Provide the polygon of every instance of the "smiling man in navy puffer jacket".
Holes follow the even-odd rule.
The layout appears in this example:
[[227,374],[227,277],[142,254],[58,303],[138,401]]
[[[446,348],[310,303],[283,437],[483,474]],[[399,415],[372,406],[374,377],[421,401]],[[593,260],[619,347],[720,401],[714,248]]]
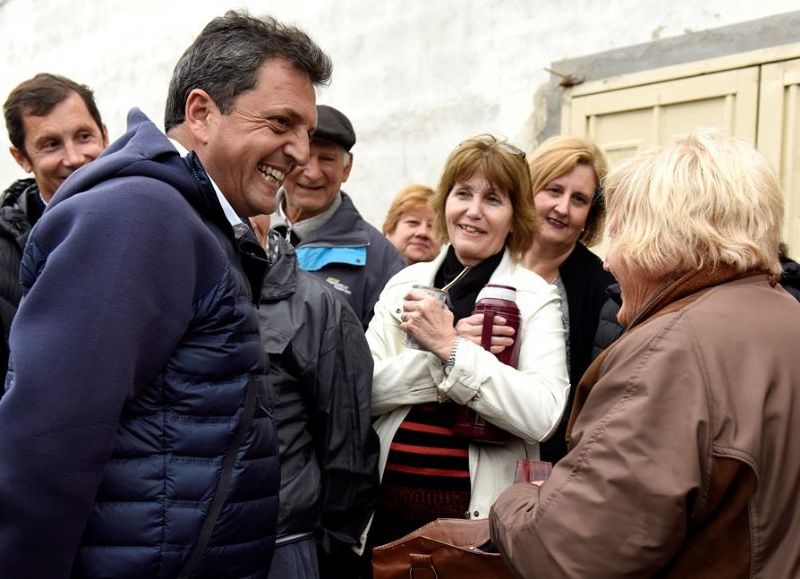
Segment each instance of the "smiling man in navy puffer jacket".
[[331,61],[303,32],[271,20],[230,13],[211,21],[180,60],[171,81],[166,117],[167,137],[138,110],[129,115],[129,131],[96,160],[72,175],[62,186],[31,235],[23,257],[21,279],[26,293],[11,331],[11,367],[0,412],[0,576],[19,578],[105,577],[124,578],[174,577],[265,578],[273,552],[279,476],[272,393],[265,380],[267,362],[260,345],[251,292],[259,290],[265,267],[264,255],[242,217],[273,211],[278,187],[294,165],[308,160],[309,136],[316,122],[314,85],[330,79]]

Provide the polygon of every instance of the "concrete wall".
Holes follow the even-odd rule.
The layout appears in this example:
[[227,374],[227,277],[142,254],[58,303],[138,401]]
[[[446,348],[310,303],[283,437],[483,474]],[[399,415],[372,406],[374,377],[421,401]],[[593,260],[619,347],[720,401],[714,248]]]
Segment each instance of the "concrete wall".
[[[414,180],[435,185],[442,163],[451,149],[466,137],[482,132],[501,133],[529,151],[541,136],[553,130],[548,120],[547,100],[558,88],[544,68],[555,62],[762,18],[798,9],[792,0],[675,0],[669,4],[659,0],[437,0],[429,2],[337,0],[298,0],[268,3],[252,1],[226,2],[217,0],[131,1],[116,0],[82,3],[66,0],[0,0],[0,97],[4,98],[14,85],[40,71],[56,72],[93,86],[112,139],[123,133],[127,109],[136,105],[160,123],[167,84],[175,61],[208,20],[230,8],[247,8],[254,14],[266,12],[305,28],[334,59],[333,84],[319,91],[318,101],[341,108],[352,120],[358,133],[354,169],[346,189],[353,194],[362,213],[375,224],[380,224],[391,197],[398,188]],[[23,175],[9,155],[0,152],[0,187]],[[6,132],[1,132],[0,148],[8,148]]]

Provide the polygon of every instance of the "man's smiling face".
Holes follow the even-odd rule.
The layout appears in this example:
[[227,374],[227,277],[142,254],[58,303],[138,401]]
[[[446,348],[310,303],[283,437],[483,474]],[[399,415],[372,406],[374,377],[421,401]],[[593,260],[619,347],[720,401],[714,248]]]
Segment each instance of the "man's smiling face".
[[285,211],[290,220],[294,222],[316,216],[328,209],[334,201],[342,185],[348,179],[352,164],[352,155],[338,144],[318,139],[311,141],[310,157],[308,163],[295,169],[284,182],[286,197]]
[[80,95],[73,92],[46,115],[38,116],[28,113],[23,114],[23,121],[25,128],[25,151],[11,147],[12,156],[23,169],[34,174],[42,198],[48,203],[61,184],[71,173],[98,157],[107,146],[107,135],[104,127],[98,126]]
[[259,72],[259,80],[254,88],[237,96],[229,113],[223,114],[211,100],[208,105],[209,111],[204,120],[204,142],[197,152],[204,166],[239,216],[243,217],[272,212],[276,209],[276,194],[284,180],[294,167],[308,162],[310,134],[316,123],[315,95],[313,86],[308,76],[280,59],[265,61]]

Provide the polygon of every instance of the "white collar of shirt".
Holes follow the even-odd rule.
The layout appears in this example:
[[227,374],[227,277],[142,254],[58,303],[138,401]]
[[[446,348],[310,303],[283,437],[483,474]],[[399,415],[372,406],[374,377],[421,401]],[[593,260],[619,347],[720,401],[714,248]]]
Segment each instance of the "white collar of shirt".
[[[217,196],[220,205],[227,219],[232,227],[235,228],[240,224],[244,223],[241,217],[238,216],[211,176],[205,171]],[[186,157],[190,152],[181,143],[174,139],[168,137],[169,140],[182,157]]]
[[292,230],[299,240],[303,240],[326,224],[334,215],[338,210],[342,204],[342,193],[340,190],[330,206],[324,211],[318,215],[292,223],[285,212],[284,207],[286,200],[286,191],[281,187],[277,195],[277,212],[272,214],[271,228],[285,224],[287,227],[287,233]]

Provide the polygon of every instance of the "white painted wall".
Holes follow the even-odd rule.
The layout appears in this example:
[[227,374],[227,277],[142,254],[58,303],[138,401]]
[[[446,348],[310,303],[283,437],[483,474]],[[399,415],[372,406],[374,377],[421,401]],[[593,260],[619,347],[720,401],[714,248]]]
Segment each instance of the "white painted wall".
[[[42,71],[62,74],[91,86],[113,139],[123,133],[127,109],[138,105],[160,125],[168,81],[175,61],[208,20],[230,8],[248,8],[253,15],[267,13],[306,29],[334,61],[333,83],[319,91],[318,102],[341,108],[352,120],[358,135],[353,173],[346,187],[366,218],[378,226],[395,191],[412,180],[435,185],[446,154],[464,138],[484,131],[505,135],[529,151],[534,144],[532,135],[543,111],[534,95],[550,78],[543,68],[555,61],[797,10],[795,0],[509,0],[379,0],[293,0],[289,2],[202,0],[98,0],[92,3],[69,0],[0,0],[0,100],[18,83]],[[23,174],[8,154],[0,152],[0,189]],[[0,137],[0,149],[9,146],[5,129]]]

